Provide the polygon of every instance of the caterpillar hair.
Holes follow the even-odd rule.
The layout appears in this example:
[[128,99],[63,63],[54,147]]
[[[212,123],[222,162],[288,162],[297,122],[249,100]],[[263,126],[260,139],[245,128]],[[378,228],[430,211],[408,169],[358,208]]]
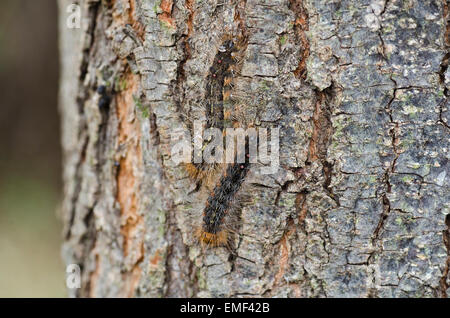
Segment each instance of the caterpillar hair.
[[[225,167],[222,175],[217,183],[212,182],[216,177],[217,167],[223,165],[200,163],[191,163],[186,165],[186,169],[190,177],[201,182],[209,189],[214,186],[206,202],[203,212],[202,225],[196,230],[195,234],[202,246],[229,246],[230,240],[230,233],[234,232],[231,226],[235,208],[234,200],[250,168],[248,152],[248,138],[246,138],[244,162],[230,164]],[[221,129],[238,125],[238,121],[234,122],[233,108],[232,93],[234,77],[239,71],[247,39],[243,35],[234,39],[232,35],[224,35],[206,79],[205,106],[206,123],[205,128],[215,127]]]
[[207,127],[215,127],[220,129],[224,128],[224,116],[223,101],[226,100],[229,94],[224,99],[224,92],[231,83],[232,79],[232,69],[235,62],[231,54],[237,50],[231,36],[226,36],[219,47],[212,66],[210,68],[206,86],[205,106],[206,108]]
[[224,218],[230,211],[232,203],[244,180],[248,172],[250,167],[248,151],[248,140],[246,137],[246,151],[245,162],[241,163],[233,163],[228,165],[220,180],[207,200],[205,208],[203,212],[203,223],[201,228],[197,233],[198,238],[202,244],[214,247],[224,245],[228,245],[229,235],[230,230],[225,225]]
[[[213,127],[223,129],[227,120],[226,112],[224,110],[224,102],[230,98],[231,92],[233,70],[235,61],[231,55],[236,52],[237,48],[234,43],[231,35],[225,35],[219,47],[213,63],[210,68],[206,83],[205,109],[207,121],[205,128]],[[186,170],[190,178],[196,180],[204,180],[206,184],[210,184],[218,167],[218,164],[194,163],[187,163]]]

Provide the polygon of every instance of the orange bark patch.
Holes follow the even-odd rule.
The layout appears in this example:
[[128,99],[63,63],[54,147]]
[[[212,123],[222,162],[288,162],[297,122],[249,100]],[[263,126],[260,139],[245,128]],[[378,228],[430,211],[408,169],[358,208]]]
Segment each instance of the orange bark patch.
[[194,8],[193,3],[194,5],[194,0],[186,0],[185,4],[189,11],[190,12],[187,23],[188,29],[188,33],[187,37],[189,38],[193,31],[193,25],[194,13]]
[[293,220],[291,218],[288,223],[288,231],[284,233],[283,237],[281,238],[280,245],[280,251],[281,255],[279,261],[279,269],[275,277],[274,286],[277,286],[280,282],[285,272],[289,262],[290,245],[289,247],[288,243],[288,239],[292,234],[295,230],[293,226],[294,224]]
[[136,34],[143,42],[144,38],[145,30],[143,26],[140,22],[136,20],[136,5],[135,0],[129,0],[130,7],[128,20],[130,21],[128,22],[132,27],[136,33]]
[[300,298],[302,295],[300,288],[298,284],[291,283],[291,284],[288,285],[292,288],[292,289],[296,298]]
[[279,268],[278,272],[275,277],[275,281],[274,284],[276,287],[279,283],[285,272],[287,265],[289,257],[289,253],[287,243],[286,235],[284,235],[281,240],[281,256],[279,262]]
[[143,261],[144,255],[144,246],[143,241],[140,246],[140,257],[137,261],[134,267],[132,268],[130,276],[128,292],[128,297],[132,297],[134,296],[134,292],[136,288],[138,285],[141,275],[141,269],[138,265]]
[[151,267],[159,267],[160,261],[161,263],[162,258],[159,251],[158,249],[155,254],[149,259]]
[[173,5],[173,0],[162,0],[160,6],[163,12],[168,13],[166,14],[171,14]]
[[[126,88],[116,95],[117,107],[117,112],[119,124],[118,131],[118,141],[122,156],[117,177],[117,191],[116,200],[120,204],[121,214],[121,233],[123,237],[123,251],[125,257],[132,252],[135,253],[133,262],[135,262],[130,274],[130,282],[137,283],[140,276],[139,262],[143,259],[144,252],[142,238],[136,238],[139,225],[143,223],[143,217],[138,214],[139,200],[137,193],[139,186],[139,182],[137,178],[138,172],[142,164],[142,157],[140,144],[139,142],[141,137],[139,125],[135,117],[135,104],[133,95],[137,90],[139,81],[139,77],[131,73],[125,74]],[[134,291],[134,287],[131,285],[129,290]]]
[[162,13],[158,15],[159,20],[167,24],[168,27],[175,28],[175,22],[172,16],[173,0],[162,0],[160,4],[160,7],[163,12]]
[[299,193],[296,197],[295,203],[298,216],[298,218],[299,224],[303,224],[303,223],[306,218],[307,214],[306,196],[307,195],[303,193]]
[[309,29],[308,16],[304,8],[301,0],[290,0],[290,9],[296,13],[296,19],[294,23],[294,27],[295,33],[302,45],[303,51],[301,55],[301,58],[297,67],[294,71],[294,75],[298,78],[306,79],[306,61],[309,56],[310,52],[310,47],[309,42],[307,38],[306,33]]
[[140,132],[137,122],[134,119],[134,101],[133,94],[137,89],[138,81],[138,77],[130,73],[126,77],[127,89],[117,94],[117,111],[119,122],[118,137],[120,147],[125,147],[125,153],[120,162],[119,172],[117,178],[117,200],[120,204],[122,217],[122,227],[121,231],[124,237],[124,254],[128,255],[128,240],[132,239],[133,231],[138,223],[142,221],[142,217],[137,214],[138,200],[136,193],[137,189],[136,170],[141,163]]

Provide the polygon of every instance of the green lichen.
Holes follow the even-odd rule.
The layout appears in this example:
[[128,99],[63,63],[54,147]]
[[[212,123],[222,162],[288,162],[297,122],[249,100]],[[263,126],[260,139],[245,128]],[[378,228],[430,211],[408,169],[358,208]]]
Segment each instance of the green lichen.
[[402,181],[405,183],[411,183],[413,180],[414,179],[410,176],[404,176],[403,178],[402,176]]
[[369,181],[367,181],[371,184],[375,184],[377,181],[377,176],[373,175],[372,175],[370,176],[369,177]]
[[156,15],[162,13],[162,10],[160,6],[161,1],[159,0],[157,1],[155,1],[153,8],[153,10],[155,14]]
[[202,273],[201,269],[198,269],[196,274],[197,278],[197,283],[199,288],[202,289],[206,289],[206,280]]
[[270,82],[266,80],[262,80],[264,81],[261,81],[259,85],[259,89],[263,90],[264,91],[268,91],[270,87]]
[[424,175],[428,175],[430,172],[431,168],[431,164],[428,164],[428,163],[424,165],[423,173]]
[[163,31],[170,32],[171,32],[171,34],[174,29],[168,22],[164,20],[160,20],[159,23],[160,21],[160,26]]
[[126,90],[128,86],[128,84],[125,78],[119,77],[115,77],[114,80],[114,87],[115,91],[120,92]]
[[393,30],[392,26],[388,25],[390,26],[387,26],[383,27],[383,33],[388,33],[392,32],[392,28]]
[[402,112],[412,118],[413,118],[417,117],[417,113],[419,113],[423,112],[423,110],[413,105],[404,105],[402,109],[403,110]]
[[279,203],[280,206],[285,208],[287,209],[291,208],[295,206],[295,202],[296,196],[294,195],[287,195],[282,198]]
[[140,99],[133,95],[133,98],[135,105],[139,110],[140,111],[143,118],[148,118],[149,116],[149,112],[148,108],[143,105]]
[[409,147],[415,143],[415,140],[413,139],[403,139],[400,141],[399,148],[403,151],[404,151],[409,148]]
[[165,211],[158,209],[157,211],[158,215],[158,219],[159,223],[158,229],[160,236],[160,237],[164,237],[165,232],[165,228],[166,218]]
[[421,166],[421,164],[416,162],[411,162],[413,163],[409,163],[408,166],[410,168],[416,170],[420,168]]

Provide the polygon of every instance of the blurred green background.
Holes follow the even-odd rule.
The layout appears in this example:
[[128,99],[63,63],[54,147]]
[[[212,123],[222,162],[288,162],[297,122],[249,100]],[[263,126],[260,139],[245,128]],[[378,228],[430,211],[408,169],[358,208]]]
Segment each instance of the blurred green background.
[[61,198],[61,160],[59,136],[59,122],[57,109],[58,71],[57,20],[57,6],[55,0],[0,0],[0,7],[0,297],[65,297],[65,271],[60,257],[61,235],[61,227],[57,218],[57,211]]

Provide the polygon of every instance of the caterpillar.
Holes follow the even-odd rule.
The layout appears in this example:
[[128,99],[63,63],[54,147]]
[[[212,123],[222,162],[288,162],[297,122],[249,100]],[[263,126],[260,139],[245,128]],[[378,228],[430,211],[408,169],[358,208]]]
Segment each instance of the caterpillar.
[[[242,163],[233,163],[226,166],[222,175],[207,199],[203,213],[202,225],[196,230],[196,236],[202,245],[215,247],[224,245],[228,245],[230,236],[231,229],[226,223],[225,218],[232,208],[233,202],[250,168],[248,156],[248,139],[246,138],[245,152],[246,150],[245,161]],[[227,127],[231,118],[231,110],[227,109],[231,95],[232,84],[234,75],[237,74],[239,58],[243,52],[242,48],[245,46],[245,38],[241,37],[235,42],[231,36],[227,34],[224,38],[215,57],[207,78],[205,100],[206,128],[213,127],[223,129]],[[190,164],[188,167],[188,172],[190,176],[198,179],[205,180],[207,185],[211,183],[210,177],[213,171],[217,168],[214,164]],[[234,127],[238,124],[234,122]]]
[[197,232],[197,237],[202,244],[215,247],[223,245],[228,245],[229,235],[230,229],[224,225],[224,218],[231,207],[234,198],[246,176],[249,169],[249,160],[247,155],[244,163],[233,163],[228,165],[218,184],[217,184],[207,201],[203,214],[203,225]]
[[[233,75],[236,73],[236,63],[241,41],[237,45],[233,40],[231,35],[225,35],[223,39],[209,71],[206,83],[205,105],[206,121],[205,129],[212,127],[223,129],[227,121],[230,117],[230,111],[225,111],[225,106],[231,95],[231,91]],[[201,180],[206,180],[208,184],[211,176],[217,168],[215,164],[197,163],[187,163],[186,168],[188,174],[192,179]]]
[[205,99],[207,122],[207,127],[216,127],[222,129],[224,128],[224,102],[228,100],[230,95],[230,88],[232,80],[232,76],[234,71],[234,63],[233,54],[237,49],[234,43],[231,39],[226,39],[219,48],[213,64],[210,69],[207,82]]

